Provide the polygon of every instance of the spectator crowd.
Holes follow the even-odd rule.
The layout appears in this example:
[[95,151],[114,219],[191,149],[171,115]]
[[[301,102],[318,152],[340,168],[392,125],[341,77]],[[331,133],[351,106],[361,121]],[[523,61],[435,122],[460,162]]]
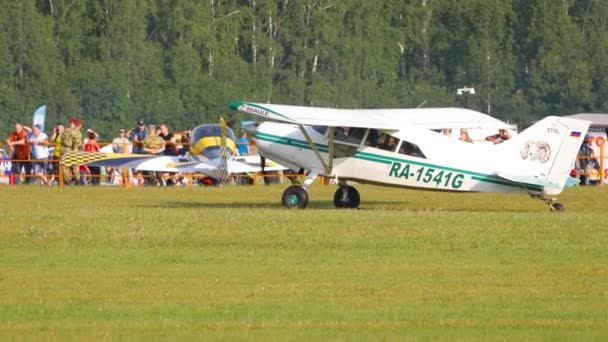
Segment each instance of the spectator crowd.
[[[57,122],[50,137],[42,131],[40,124],[29,127],[17,122],[6,140],[6,151],[11,161],[11,171],[15,184],[24,183],[28,184],[37,183],[47,186],[60,183],[60,175],[64,184],[97,186],[104,182],[114,184],[116,175],[120,175],[122,183],[126,184],[133,179],[138,185],[152,185],[163,186],[180,184],[183,180],[180,174],[170,173],[145,172],[133,170],[119,170],[83,165],[66,167],[61,164],[61,158],[70,151],[100,152],[99,134],[90,127],[83,134],[82,129],[84,122],[77,118],[71,118],[66,128],[63,122]],[[189,151],[189,132],[172,133],[167,123],[159,125],[147,125],[141,118],[131,130],[120,129],[111,144],[111,151],[115,153],[176,156],[183,155]]]

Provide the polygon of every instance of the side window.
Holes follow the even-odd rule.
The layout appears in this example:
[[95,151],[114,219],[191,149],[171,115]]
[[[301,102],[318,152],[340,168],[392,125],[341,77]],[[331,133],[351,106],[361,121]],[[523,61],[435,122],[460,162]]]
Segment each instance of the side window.
[[399,139],[392,136],[388,134],[379,132],[377,130],[371,129],[369,133],[364,145],[380,149],[387,151],[394,152],[396,151]]
[[350,144],[359,145],[365,135],[366,129],[362,128],[340,127],[336,127],[334,132],[335,136],[335,142],[342,142]]
[[398,152],[401,154],[407,155],[415,157],[422,158],[426,159],[425,155],[422,152],[418,146],[414,144],[407,141],[403,140],[400,147]]

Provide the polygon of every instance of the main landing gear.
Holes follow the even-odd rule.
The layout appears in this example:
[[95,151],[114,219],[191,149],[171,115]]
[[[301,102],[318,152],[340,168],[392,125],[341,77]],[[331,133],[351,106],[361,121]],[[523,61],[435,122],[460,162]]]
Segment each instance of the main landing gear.
[[[307,189],[318,176],[318,172],[311,172],[305,181],[303,185],[291,185],[282,193],[282,205],[287,208],[305,209],[307,207],[309,200]],[[336,208],[358,208],[360,203],[360,194],[355,188],[346,184],[346,182],[340,181],[339,183],[339,187],[334,195],[334,204]]]
[[358,191],[353,187],[341,182],[339,187],[336,191],[334,195],[334,204],[336,208],[358,208],[360,203],[360,195]]
[[282,197],[282,205],[287,208],[305,209],[308,204],[308,196],[307,189],[314,181],[318,175],[318,171],[312,171],[307,177],[303,184],[299,185],[291,185],[283,192]]
[[532,197],[540,199],[548,205],[551,212],[561,212],[565,211],[565,207],[560,203],[558,201],[557,203],[555,198],[548,198],[543,196],[533,195]]

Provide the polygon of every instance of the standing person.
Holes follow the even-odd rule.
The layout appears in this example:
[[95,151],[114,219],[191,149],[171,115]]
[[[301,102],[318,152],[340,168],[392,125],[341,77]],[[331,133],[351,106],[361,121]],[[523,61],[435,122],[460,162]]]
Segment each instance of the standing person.
[[249,155],[250,153],[249,146],[249,142],[247,136],[247,132],[243,131],[240,138],[238,139],[237,140],[236,144],[237,146],[238,154],[242,156]]
[[[160,132],[158,135],[164,140],[165,146],[164,155],[170,156],[174,156],[178,155],[178,151],[176,141],[174,134],[170,132],[168,126],[166,122],[165,122],[160,125]],[[162,176],[164,185],[175,185],[176,183],[175,177],[176,173],[164,173]]]
[[[87,129],[87,137],[88,139],[84,146],[84,151],[91,152],[99,152],[100,147],[97,142],[98,134],[91,129]],[[94,186],[98,186],[100,183],[101,172],[101,168],[97,166],[88,166],[90,173],[91,178],[90,183]]]
[[131,147],[132,144],[126,136],[126,132],[125,129],[120,129],[117,137],[113,139],[112,144],[112,149],[114,153],[130,153]]
[[[114,153],[131,153],[132,148],[132,144],[126,136],[126,132],[125,129],[120,129],[117,137],[113,139],[112,144],[112,149]],[[128,169],[124,168],[119,170],[121,174],[122,180],[122,184],[128,184]],[[113,177],[114,169],[112,168],[106,168],[110,184],[114,183]],[[112,175],[112,177],[109,176]]]
[[174,156],[177,155],[176,140],[174,134],[169,131],[167,123],[163,123],[160,127],[160,134],[158,134],[165,142],[165,146],[164,155]]
[[[146,154],[155,155],[159,156],[164,154],[165,148],[165,142],[163,138],[156,134],[156,129],[155,125],[150,125],[149,130],[150,134],[144,139],[143,144],[143,149]],[[158,186],[164,185],[162,174],[161,172],[150,172],[144,175],[148,176],[146,184],[150,185],[154,183]]]
[[[144,140],[150,133],[149,129],[147,128],[143,119],[139,119],[135,128],[130,129],[127,133],[127,135],[131,140],[133,144],[132,151],[133,154],[147,154],[144,148]],[[131,170],[135,176],[141,177],[146,185],[150,184],[150,179],[147,172],[143,171],[139,171],[135,169]]]
[[593,169],[595,169],[595,165],[598,165],[597,169],[599,170],[599,163],[595,157],[594,152],[592,147],[593,137],[589,135],[587,135],[580,148],[575,163],[575,168],[579,177],[580,181],[580,185],[590,185],[590,174]]
[[143,119],[141,119],[137,122],[137,126],[129,131],[128,134],[129,138],[133,141],[133,149],[132,154],[147,154],[144,150],[143,141],[150,133]]
[[[72,118],[70,121],[70,127],[65,129],[63,134],[61,138],[62,144],[61,154],[62,158],[66,153],[73,151],[78,151],[81,146],[82,142],[82,134],[80,130],[83,125],[83,120],[76,118]],[[78,184],[79,172],[79,165],[73,165],[70,167],[63,166],[63,172],[64,184]]]
[[[8,147],[11,153],[12,163],[12,168],[11,172],[16,176],[15,183],[19,183],[22,169],[24,169],[27,178],[31,173],[31,165],[30,161],[31,150],[30,146],[27,142],[27,133],[24,127],[21,123],[16,123],[14,127],[14,131],[10,133],[6,141]],[[26,184],[28,182],[26,177]]]
[[35,175],[40,178],[41,184],[46,185],[50,185],[46,176],[46,172],[48,163],[49,152],[48,151],[48,136],[41,130],[41,126],[39,124],[35,124],[32,130],[31,136],[28,141],[33,151],[32,154],[35,158],[33,163]]
[[63,135],[65,128],[62,122],[58,122],[53,131],[53,135],[52,136],[50,142],[54,148],[52,158],[52,160],[50,164],[51,178],[49,181],[49,185],[52,184],[56,177],[59,177],[59,172],[61,157],[61,148],[62,150],[61,136]]

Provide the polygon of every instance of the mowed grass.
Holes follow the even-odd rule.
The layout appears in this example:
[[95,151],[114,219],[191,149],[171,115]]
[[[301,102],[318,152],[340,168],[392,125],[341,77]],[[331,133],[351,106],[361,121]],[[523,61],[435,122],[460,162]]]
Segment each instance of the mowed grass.
[[578,188],[567,190],[560,198],[566,207],[565,213],[550,213],[543,203],[523,195],[460,194],[420,192],[359,185],[363,203],[360,210],[335,210],[332,204],[334,186],[313,186],[310,190],[311,204],[308,210],[287,210],[279,207],[283,186],[204,188],[44,188],[32,186],[0,187],[0,339],[55,340],[124,339],[388,340],[417,339],[473,340],[607,340],[608,334],[608,236],[606,227],[608,199],[607,188]]

